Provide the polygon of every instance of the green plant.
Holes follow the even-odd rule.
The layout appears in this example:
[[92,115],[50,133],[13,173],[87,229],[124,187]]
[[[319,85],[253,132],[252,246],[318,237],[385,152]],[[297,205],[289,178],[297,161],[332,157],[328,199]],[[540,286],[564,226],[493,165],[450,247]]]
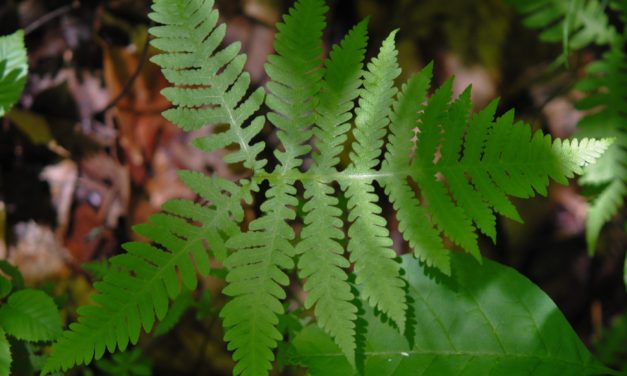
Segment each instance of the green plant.
[[[452,254],[453,276],[436,282],[426,268],[409,255],[403,256],[403,269],[407,271],[408,293],[411,303],[411,330],[401,334],[374,314],[367,306],[364,316],[366,331],[362,363],[364,375],[424,374],[429,375],[483,375],[487,374],[502,375],[516,374],[525,375],[557,375],[607,374],[607,370],[594,360],[550,299],[536,286],[513,270],[488,260],[479,266],[469,255]],[[315,325],[308,325],[294,339],[289,361],[307,366],[312,375],[348,375],[356,373],[332,339]],[[516,329],[516,336],[509,332]]]
[[[124,246],[127,252],[110,260],[112,266],[95,288],[94,305],[80,308],[80,317],[55,345],[44,372],[66,369],[136,343],[142,329],[147,332],[167,314],[169,301],[197,286],[196,272],[204,277],[210,273],[209,256],[224,264],[228,272],[223,293],[231,298],[221,311],[226,340],[236,362],[234,373],[249,375],[266,374],[271,368],[275,349],[284,337],[279,324],[286,314],[283,303],[291,272],[299,273],[307,298],[303,306],[314,310],[318,326],[331,337],[351,367],[364,370],[364,349],[361,340],[362,300],[400,334],[416,329],[411,279],[423,272],[418,262],[407,256],[403,265],[396,255],[374,186],[382,187],[396,211],[400,231],[420,263],[443,280],[465,281],[464,272],[480,267],[496,275],[515,275],[481,259],[475,228],[495,240],[495,213],[522,220],[507,196],[528,197],[545,193],[550,177],[561,184],[598,158],[610,143],[605,140],[554,140],[515,120],[513,110],[495,119],[497,100],[477,114],[471,115],[470,88],[453,100],[451,78],[428,97],[432,73],[431,64],[397,90],[395,80],[399,73],[393,31],[364,70],[366,22],[358,23],[324,60],[321,38],[326,8],[321,0],[299,0],[277,27],[275,50],[265,67],[270,80],[266,88],[251,89],[238,42],[219,49],[226,32],[211,1],[156,0],[150,17],[161,26],[151,28],[152,44],[164,52],[152,58],[173,85],[162,92],[174,104],[163,116],[187,131],[210,126],[215,133],[193,140],[193,145],[207,152],[227,148],[226,162],[245,166],[250,176],[237,182],[182,170],[179,176],[205,203],[173,199],[146,223],[134,229],[153,243],[130,242]],[[563,356],[550,350],[513,355],[528,367],[564,361],[591,372],[612,372],[594,363],[554,306],[518,276],[514,284],[501,277],[480,288],[493,288],[497,281],[528,300],[521,304],[559,320],[558,328],[539,328],[525,341],[542,342],[545,336],[554,342],[563,336],[576,350]],[[265,144],[255,138],[263,131],[266,117],[276,130],[280,146],[273,146],[275,161],[260,157]],[[515,348],[529,349],[516,345],[521,321],[513,320],[501,335]],[[244,223],[244,206],[261,199],[260,216],[249,223]],[[516,315],[518,302],[487,299],[505,315]],[[340,155],[347,147],[350,163],[345,167],[340,162]],[[447,248],[455,247],[471,254],[473,261]],[[523,322],[539,324],[529,317],[547,318],[532,311]],[[347,209],[340,209],[338,195],[346,199]],[[269,110],[267,117],[259,113],[264,102]],[[226,124],[226,130],[218,131],[214,124]],[[484,362],[476,368],[485,371],[490,367]],[[466,342],[472,331],[460,333]]]
[[[594,254],[602,227],[613,218],[624,204],[624,199],[627,192],[627,118],[624,109],[627,104],[626,86],[627,82],[627,65],[624,50],[627,39],[627,32],[619,33],[616,27],[608,22],[608,10],[612,9],[619,14],[624,30],[627,20],[627,7],[624,1],[617,0],[608,2],[595,0],[572,0],[530,1],[508,0],[508,2],[525,15],[525,24],[530,27],[543,29],[539,39],[550,42],[562,41],[565,47],[562,58],[567,59],[568,47],[576,50],[592,44],[609,47],[600,60],[595,60],[586,67],[587,75],[577,83],[576,88],[587,95],[576,104],[580,110],[586,111],[586,116],[579,122],[577,137],[612,137],[615,141],[597,163],[586,170],[579,182],[590,191],[590,206],[588,211],[586,227],[586,237],[590,254]],[[627,254],[624,273],[627,287]]]
[[587,0],[507,0],[513,7],[524,15],[524,24],[528,27],[540,30],[539,38],[546,42],[562,42],[563,48],[563,53],[559,60],[565,61],[570,50],[577,50],[593,43],[602,45],[610,43],[616,31],[610,26],[605,9],[607,1]]
[[591,251],[595,249],[599,235],[604,224],[612,218],[623,204],[627,189],[627,117],[624,112],[627,101],[627,57],[623,51],[625,44],[623,38],[616,37],[610,49],[601,59],[587,66],[588,76],[578,82],[577,87],[588,95],[577,103],[578,107],[583,110],[593,110],[578,123],[579,137],[611,137],[615,139],[614,143],[592,168],[586,170],[579,182],[585,185],[596,186],[599,192],[588,211],[587,228],[586,234],[588,243],[588,247]]
[[12,352],[18,351],[16,347],[25,348],[25,342],[51,342],[61,335],[62,327],[60,316],[53,299],[41,291],[37,290],[24,288],[24,282],[19,271],[4,260],[0,260],[0,375],[20,374],[24,367],[30,368],[31,365],[17,364],[17,370],[13,362]]
[[20,30],[10,35],[0,37],[0,117],[4,116],[18,100],[25,86],[28,67],[27,62],[26,50],[24,46],[24,32]]
[[140,349],[136,348],[125,352],[114,354],[112,355],[110,360],[106,359],[101,359],[96,362],[96,367],[107,375],[118,376],[148,376],[152,375],[151,364],[150,360],[144,358]]

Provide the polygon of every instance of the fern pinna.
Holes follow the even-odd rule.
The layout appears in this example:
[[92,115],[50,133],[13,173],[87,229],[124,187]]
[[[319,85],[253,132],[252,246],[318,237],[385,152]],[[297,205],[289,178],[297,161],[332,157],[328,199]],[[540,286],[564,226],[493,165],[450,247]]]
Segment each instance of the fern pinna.
[[627,194],[627,115],[624,110],[627,103],[627,56],[624,52],[625,38],[615,35],[610,49],[601,60],[589,64],[587,68],[588,76],[579,82],[577,88],[589,95],[577,102],[578,108],[584,110],[593,110],[578,123],[579,137],[607,137],[615,140],[593,168],[587,169],[580,180],[581,184],[597,187],[598,194],[589,207],[586,230],[586,236],[591,253],[596,247],[599,234],[604,224],[610,220],[624,203],[624,199]]
[[[205,152],[229,147],[225,162],[246,166],[251,176],[237,182],[182,171],[181,178],[206,204],[179,199],[165,204],[163,213],[152,216],[149,223],[135,228],[153,244],[134,242],[124,245],[127,252],[112,259],[113,268],[96,287],[95,305],[82,308],[78,319],[55,346],[45,371],[64,369],[137,342],[141,330],[150,331],[156,319],[164,317],[169,303],[181,290],[196,287],[196,270],[202,276],[209,274],[209,256],[224,264],[228,271],[224,293],[231,298],[221,311],[226,340],[236,362],[234,373],[248,375],[267,374],[272,366],[274,351],[282,337],[278,327],[290,274],[294,271],[305,281],[306,307],[313,307],[319,326],[331,336],[348,359],[355,365],[357,306],[355,293],[389,318],[401,332],[406,324],[407,301],[402,267],[393,246],[374,186],[382,186],[396,211],[400,231],[417,258],[447,274],[452,273],[446,238],[481,261],[475,229],[495,239],[495,212],[520,221],[518,213],[507,196],[526,197],[545,193],[549,177],[562,184],[607,149],[608,142],[586,139],[571,141],[555,140],[513,120],[513,111],[495,119],[496,101],[477,114],[471,115],[470,89],[453,100],[451,79],[428,97],[432,75],[431,64],[397,90],[394,79],[400,74],[393,33],[384,41],[377,55],[365,66],[366,22],[359,23],[324,59],[322,36],[327,8],[321,0],[299,0],[278,26],[273,54],[264,67],[270,80],[266,88],[250,89],[250,77],[243,69],[246,59],[237,43],[220,48],[225,32],[211,0],[156,0],[150,17],[162,26],[151,28],[152,44],[164,52],[153,59],[173,86],[162,92],[174,105],[163,116],[186,130],[225,123],[226,129],[192,141]],[[276,129],[281,146],[275,150],[274,168],[259,156],[265,143],[254,141],[267,121],[258,112],[264,102],[269,111],[266,118]],[[250,204],[253,199],[262,201],[260,217],[244,224],[242,203]],[[348,166],[343,166],[339,159],[351,131]],[[347,198],[346,214],[340,208],[337,189]],[[296,208],[302,201],[303,215],[298,219]],[[297,234],[293,221],[302,222]],[[353,290],[351,273],[358,288]],[[261,193],[262,183],[269,188]]]

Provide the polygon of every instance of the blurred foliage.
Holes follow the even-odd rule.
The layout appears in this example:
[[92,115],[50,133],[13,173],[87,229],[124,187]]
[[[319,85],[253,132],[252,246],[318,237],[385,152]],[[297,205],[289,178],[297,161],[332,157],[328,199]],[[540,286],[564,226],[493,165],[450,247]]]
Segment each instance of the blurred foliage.
[[101,359],[96,362],[96,367],[107,375],[114,376],[148,376],[152,375],[152,365],[150,359],[145,357],[140,348],[134,348],[121,353],[112,354],[109,359]]
[[617,369],[627,370],[627,314],[624,314],[613,319],[609,326],[603,330],[601,337],[594,343],[594,347],[595,353],[601,362]]
[[512,18],[512,10],[501,0],[488,0],[477,2],[472,2],[465,0],[453,0],[449,1],[433,0],[416,1],[408,0],[399,0],[391,7],[388,1],[365,0],[357,2],[361,17],[372,16],[374,27],[388,27],[388,25],[398,25],[401,31],[400,38],[408,38],[420,44],[434,44],[439,48],[448,48],[460,55],[467,64],[479,64],[495,72],[500,69],[502,62],[503,46],[507,40]]

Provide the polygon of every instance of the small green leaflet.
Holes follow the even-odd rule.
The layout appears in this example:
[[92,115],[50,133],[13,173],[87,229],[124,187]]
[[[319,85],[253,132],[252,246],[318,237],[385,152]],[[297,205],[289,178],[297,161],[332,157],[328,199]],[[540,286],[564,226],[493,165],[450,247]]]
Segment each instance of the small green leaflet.
[[27,61],[26,50],[24,44],[24,34],[22,30],[19,30],[14,33],[7,36],[0,37],[0,117],[3,117],[18,100],[24,88],[28,68]]
[[0,327],[14,338],[30,341],[51,341],[56,339],[62,332],[62,324],[54,301],[47,295],[41,291],[27,289],[16,292],[9,297],[7,302],[0,307]]
[[[370,308],[366,309],[365,341],[362,350],[362,365],[365,376],[406,375],[580,375],[614,374],[594,359],[550,298],[525,277],[510,268],[486,259],[480,265],[468,254],[451,253],[452,277],[434,276],[431,270],[427,270],[412,256],[403,256],[403,265],[408,283],[408,301],[411,307],[405,336],[375,316]],[[294,340],[295,353],[293,361],[309,368],[311,375],[338,376],[356,374],[333,340],[315,325],[309,325]],[[411,337],[414,343],[411,347],[406,337]]]

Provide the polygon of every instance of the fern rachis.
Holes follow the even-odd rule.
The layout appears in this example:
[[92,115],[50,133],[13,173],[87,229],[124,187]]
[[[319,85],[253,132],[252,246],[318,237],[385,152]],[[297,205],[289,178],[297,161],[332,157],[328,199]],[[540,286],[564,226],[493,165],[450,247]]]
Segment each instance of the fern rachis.
[[[406,283],[373,187],[381,184],[395,208],[401,233],[412,247],[417,258],[447,274],[455,273],[441,234],[481,261],[475,228],[495,239],[495,212],[519,220],[519,216],[507,196],[531,197],[537,192],[545,195],[549,177],[561,183],[597,158],[608,146],[607,140],[557,141],[513,120],[513,111],[495,119],[496,102],[472,116],[469,89],[453,101],[451,79],[427,98],[433,74],[429,65],[398,90],[393,82],[400,72],[393,32],[385,39],[376,57],[363,68],[367,24],[360,22],[324,60],[322,36],[326,8],[321,0],[299,0],[279,25],[274,50],[265,67],[271,82],[251,92],[249,75],[243,71],[245,60],[236,43],[219,49],[225,32],[211,0],[156,0],[151,18],[162,25],[151,29],[154,44],[164,52],[153,59],[173,86],[162,92],[174,104],[163,116],[186,130],[226,123],[226,130],[196,139],[191,143],[207,152],[235,145],[224,161],[244,164],[251,176],[236,183],[185,171],[180,178],[207,202],[206,206],[183,200],[170,201],[149,223],[136,229],[154,244],[129,243],[125,253],[111,260],[115,266],[96,287],[95,305],[82,309],[80,318],[57,344],[45,370],[51,371],[82,363],[137,341],[141,328],[150,332],[156,319],[164,318],[169,301],[177,297],[180,287],[196,288],[196,271],[203,277],[209,273],[209,255],[222,262],[228,271],[224,293],[231,298],[220,313],[226,331],[225,338],[237,364],[233,372],[246,375],[266,374],[272,367],[273,351],[283,336],[278,327],[290,274],[296,268],[308,295],[305,305],[313,308],[320,327],[330,335],[350,362],[355,364],[357,307],[351,277],[353,273],[359,296],[388,317],[401,332],[407,325]],[[266,123],[264,115],[256,115],[264,102],[268,109],[267,121],[276,128],[281,147],[273,152],[277,163],[268,163],[258,155],[266,145],[252,141]],[[254,199],[261,200],[261,215],[245,225],[242,204]],[[341,168],[339,156],[348,132],[352,132],[349,167]],[[348,200],[347,213],[342,213],[334,189],[337,182]],[[297,233],[291,224],[296,218],[299,201],[304,201],[301,232]],[[305,170],[303,160],[311,155],[312,165]],[[269,185],[263,195],[257,192],[262,184]],[[297,188],[301,183],[305,194],[300,198]]]

